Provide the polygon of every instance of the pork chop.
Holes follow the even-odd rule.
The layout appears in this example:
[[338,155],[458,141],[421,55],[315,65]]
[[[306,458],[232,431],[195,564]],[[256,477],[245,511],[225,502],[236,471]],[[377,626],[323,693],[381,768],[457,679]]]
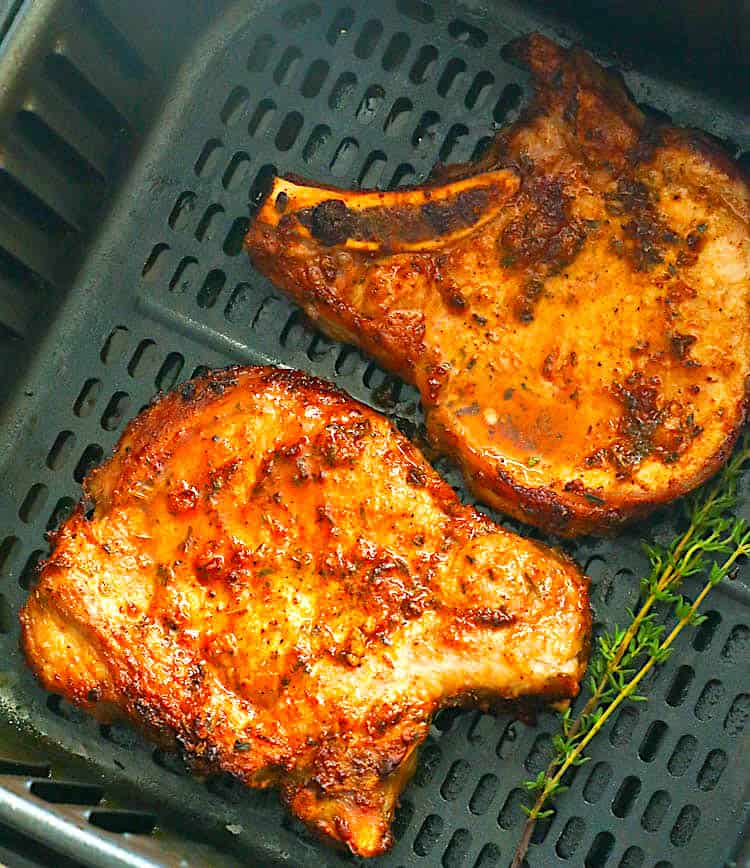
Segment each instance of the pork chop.
[[246,236],[246,247],[255,266],[294,298],[319,327],[338,339],[358,344],[384,366],[419,388],[434,444],[460,462],[469,486],[481,500],[522,520],[563,535],[607,532],[693,489],[715,472],[729,454],[747,415],[750,366],[750,190],[737,165],[703,134],[647,120],[614,74],[601,68],[581,48],[565,49],[537,34],[512,44],[511,52],[531,70],[535,96],[517,123],[500,133],[482,163],[440,169],[425,187],[385,193],[343,191],[278,177]]
[[53,549],[21,614],[23,649],[43,685],[93,713],[100,721],[127,718],[163,745],[177,747],[199,773],[228,772],[253,787],[279,786],[289,809],[313,829],[366,856],[388,848],[394,806],[415,765],[416,751],[439,707],[461,704],[489,708],[501,701],[564,700],[576,695],[586,662],[590,621],[586,580],[571,561],[545,546],[515,536],[460,502],[412,445],[382,417],[324,382],[295,371],[258,367],[213,372],[156,401],[128,426],[112,458],[85,480],[85,500],[56,533]]

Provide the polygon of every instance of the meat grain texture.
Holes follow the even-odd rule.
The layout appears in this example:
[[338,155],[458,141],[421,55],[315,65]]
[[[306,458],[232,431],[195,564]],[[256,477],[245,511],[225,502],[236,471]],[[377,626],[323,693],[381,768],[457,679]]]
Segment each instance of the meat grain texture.
[[112,458],[86,478],[84,502],[62,526],[21,616],[23,649],[43,685],[107,722],[125,717],[165,747],[177,747],[198,773],[228,772],[252,787],[278,786],[289,809],[313,829],[363,855],[375,855],[390,846],[392,813],[437,709],[456,704],[489,708],[503,701],[562,700],[575,696],[585,667],[590,619],[586,581],[569,559],[542,545],[516,537],[460,502],[415,448],[382,417],[322,381],[294,371],[258,367],[213,372],[157,400],[128,426]]
[[512,52],[532,73],[534,96],[518,122],[500,133],[481,164],[438,168],[427,187],[386,193],[354,193],[278,178],[245,238],[253,264],[292,296],[325,332],[359,346],[420,390],[432,441],[459,462],[476,496],[515,517],[563,535],[608,532],[691,490],[714,473],[728,456],[747,417],[750,367],[750,189],[738,167],[704,134],[647,120],[614,74],[600,68],[582,49],[565,49],[537,34],[511,45]]

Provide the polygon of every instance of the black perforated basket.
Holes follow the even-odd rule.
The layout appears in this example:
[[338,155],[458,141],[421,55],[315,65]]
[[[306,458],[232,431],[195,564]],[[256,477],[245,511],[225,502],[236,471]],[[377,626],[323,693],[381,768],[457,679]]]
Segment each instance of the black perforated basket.
[[[502,47],[513,35],[537,28],[564,42],[581,39],[603,62],[618,62],[637,100],[725,139],[735,155],[750,148],[739,3],[642,3],[639,22],[630,3],[573,3],[559,20],[531,3],[400,0],[150,1],[37,0],[8,6],[0,17],[0,399],[0,855],[12,845],[29,859],[117,866],[234,864],[316,866],[358,861],[316,842],[280,808],[275,793],[250,791],[228,779],[194,780],[173,756],[155,750],[126,726],[103,727],[37,686],[19,654],[17,614],[47,547],[44,534],[71,512],[86,472],[110,452],[124,425],[151,397],[203,368],[237,362],[270,362],[299,367],[330,379],[415,433],[421,423],[418,396],[361,355],[312,331],[294,307],[251,268],[240,247],[249,217],[273,171],[293,172],[340,185],[390,187],[422,181],[436,162],[476,158],[498,128],[516,116],[527,86],[525,73],[503,60]],[[679,641],[675,654],[646,685],[649,703],[625,706],[595,742],[551,820],[539,826],[529,853],[530,866],[706,868],[741,860],[750,756],[745,725],[750,711],[750,591],[747,572],[712,595],[706,623]],[[545,766],[555,719],[543,715],[536,726],[471,712],[439,714],[395,820],[397,844],[376,866],[507,866],[522,823],[523,781]],[[623,621],[646,565],[640,538],[668,539],[677,521],[674,509],[612,541],[582,540],[566,545],[593,579],[596,624]],[[442,462],[437,467],[460,490],[459,476]]]

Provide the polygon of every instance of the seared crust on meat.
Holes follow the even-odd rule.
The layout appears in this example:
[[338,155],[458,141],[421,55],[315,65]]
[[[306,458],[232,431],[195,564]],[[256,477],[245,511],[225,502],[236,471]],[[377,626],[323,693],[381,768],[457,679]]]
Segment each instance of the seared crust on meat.
[[[698,486],[726,460],[747,417],[750,391],[750,189],[740,170],[705,134],[646,121],[616,75],[599,67],[581,48],[566,50],[537,34],[515,42],[511,49],[532,71],[535,96],[518,122],[500,134],[481,164],[438,168],[426,187],[381,194],[318,188],[279,178],[249,230],[245,244],[255,266],[290,293],[320,327],[339,339],[356,343],[420,390],[432,440],[461,464],[469,486],[480,499],[522,520],[563,535],[609,532]],[[405,214],[419,214],[417,244],[398,245]],[[434,218],[429,236],[424,231],[432,216],[459,211],[463,220]],[[376,210],[377,225],[359,215]]]
[[229,772],[253,787],[278,786],[288,807],[310,827],[366,856],[388,847],[393,811],[437,708],[458,703],[488,708],[502,701],[562,700],[576,695],[586,662],[590,621],[586,580],[571,561],[547,547],[514,536],[459,501],[414,447],[383,418],[326,383],[296,371],[259,367],[218,370],[158,399],[128,426],[112,458],[86,479],[84,501],[54,536],[54,547],[21,614],[23,649],[42,684],[106,721],[126,717],[162,744],[178,748],[199,773]]

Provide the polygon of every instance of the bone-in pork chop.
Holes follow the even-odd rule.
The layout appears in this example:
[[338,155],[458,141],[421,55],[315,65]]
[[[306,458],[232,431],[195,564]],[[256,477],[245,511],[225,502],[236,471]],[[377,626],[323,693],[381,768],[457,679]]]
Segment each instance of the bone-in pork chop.
[[581,49],[565,50],[537,34],[518,41],[511,50],[531,69],[535,94],[519,121],[499,135],[482,164],[437,170],[435,181],[422,188],[385,193],[344,191],[278,178],[245,239],[254,265],[291,294],[317,324],[336,338],[356,344],[420,389],[432,440],[459,462],[473,491],[484,501],[523,520],[564,535],[607,531],[691,490],[713,473],[727,457],[747,416],[750,363],[750,191],[737,166],[701,133],[647,121],[615,75],[602,69]]
[[126,717],[166,746],[177,746],[199,772],[230,772],[252,787],[278,786],[291,811],[318,832],[345,843],[357,854],[374,855],[389,846],[392,814],[437,709],[458,704],[489,708],[500,701],[561,700],[575,696],[586,662],[590,616],[586,581],[573,563],[549,548],[515,536],[460,502],[411,443],[379,415],[325,383],[298,372],[269,368],[237,368],[211,373],[156,401],[128,426],[112,458],[87,478],[84,503],[63,525],[21,616],[24,653],[45,687],[87,709],[103,721]]

